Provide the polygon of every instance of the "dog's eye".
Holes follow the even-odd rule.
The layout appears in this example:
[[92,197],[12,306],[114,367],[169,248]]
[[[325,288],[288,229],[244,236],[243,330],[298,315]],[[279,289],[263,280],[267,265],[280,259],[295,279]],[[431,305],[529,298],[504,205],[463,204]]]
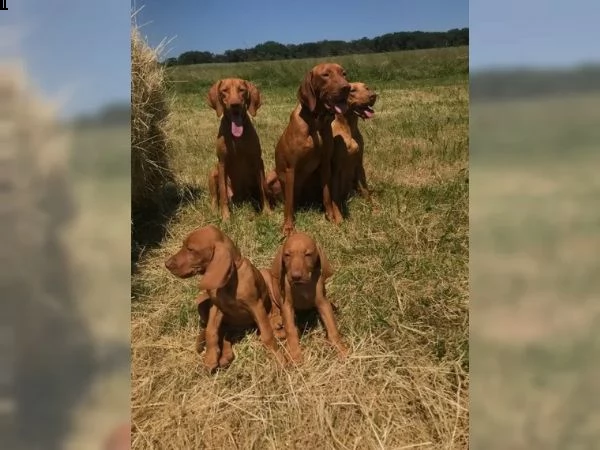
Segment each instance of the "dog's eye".
[[358,90],[356,88],[352,87],[351,86],[350,92],[355,92]]
[[324,74],[323,72],[323,77],[327,78],[331,75],[330,74],[329,72],[325,72]]
[[305,255],[306,257],[310,257],[314,254],[312,252],[308,251],[306,253],[305,251]]
[[289,258],[291,256],[289,252],[286,252],[284,255],[284,257]]
[[347,77],[347,73],[344,71],[343,73],[342,71],[342,75],[345,79]]

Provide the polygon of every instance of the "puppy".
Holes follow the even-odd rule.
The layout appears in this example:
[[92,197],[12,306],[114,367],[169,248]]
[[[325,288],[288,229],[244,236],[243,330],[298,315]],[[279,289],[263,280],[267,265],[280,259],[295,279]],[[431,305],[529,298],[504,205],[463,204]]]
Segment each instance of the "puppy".
[[267,213],[271,211],[264,189],[265,175],[260,140],[249,116],[255,117],[261,105],[260,92],[254,84],[245,80],[234,78],[228,78],[217,81],[209,91],[207,100],[210,107],[214,109],[221,120],[216,143],[218,162],[217,167],[210,172],[208,182],[213,210],[220,206],[222,219],[227,220],[230,216],[229,201],[252,200],[259,204],[261,210]]
[[[199,311],[202,319],[202,310],[207,311],[205,337],[206,351],[204,361],[205,366],[212,372],[218,367],[226,367],[233,361],[234,356],[228,331],[233,328],[247,328],[256,325],[259,329],[261,341],[281,364],[285,361],[274,337],[269,315],[272,305],[269,291],[262,275],[247,258],[243,257],[231,239],[216,227],[211,225],[192,231],[185,239],[180,250],[165,261],[165,266],[174,275],[183,279],[198,275],[203,275],[199,286],[208,292],[199,297]],[[219,344],[222,339],[222,349]],[[208,298],[210,303],[205,303]]]
[[[267,284],[272,291],[272,296],[277,307],[280,311],[287,342],[287,349],[292,360],[297,363],[302,362],[303,358],[300,346],[298,330],[295,321],[295,311],[316,308],[325,327],[328,339],[342,357],[346,356],[348,351],[341,337],[337,327],[332,305],[326,296],[325,281],[334,273],[323,251],[309,235],[299,232],[293,232],[278,250],[272,264],[270,272],[273,281]],[[277,323],[275,311],[272,315],[272,322]]]

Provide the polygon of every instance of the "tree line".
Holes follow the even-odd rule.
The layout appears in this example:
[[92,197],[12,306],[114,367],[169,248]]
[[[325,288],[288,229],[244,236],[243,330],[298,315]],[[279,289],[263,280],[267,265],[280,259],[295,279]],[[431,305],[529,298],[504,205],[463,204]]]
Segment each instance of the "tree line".
[[372,38],[363,38],[351,41],[333,40],[325,40],[317,42],[297,44],[283,44],[273,41],[266,42],[247,49],[228,50],[221,54],[216,54],[206,51],[187,51],[176,57],[169,58],[164,61],[165,66],[216,63],[225,63],[293,59],[338,56],[350,54],[363,54],[435,48],[464,46],[469,45],[469,28],[453,29],[443,32],[427,32],[419,31],[390,33]]
[[522,68],[498,69],[488,70],[471,73],[470,80],[470,98],[475,101],[480,100],[508,99],[517,98],[538,97],[546,95],[564,95],[600,91],[600,65],[589,65],[562,69]]

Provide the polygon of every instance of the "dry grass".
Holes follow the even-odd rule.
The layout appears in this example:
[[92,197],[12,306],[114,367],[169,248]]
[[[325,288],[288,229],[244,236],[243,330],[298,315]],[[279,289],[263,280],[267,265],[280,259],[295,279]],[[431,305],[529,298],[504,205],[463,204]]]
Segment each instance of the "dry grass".
[[[235,346],[236,359],[230,368],[213,376],[206,374],[193,347],[198,322],[193,300],[198,291],[197,280],[177,281],[164,270],[163,260],[176,249],[187,232],[198,226],[213,222],[227,232],[258,268],[268,266],[280,241],[281,207],[270,217],[257,216],[249,205],[235,206],[231,222],[224,224],[210,211],[206,185],[206,172],[215,163],[214,145],[217,123],[214,113],[204,103],[205,92],[179,93],[173,112],[173,126],[179,142],[173,152],[173,168],[179,184],[199,188],[200,194],[177,211],[160,246],[143,254],[132,282],[132,413],[134,424],[133,447],[137,449],[224,448],[303,448],[334,449],[468,448],[468,186],[467,161],[468,104],[466,75],[459,81],[433,77],[422,71],[414,91],[387,83],[376,106],[378,113],[372,121],[360,122],[366,142],[366,173],[375,192],[375,209],[358,198],[350,202],[350,218],[338,228],[325,221],[319,210],[300,211],[297,216],[297,227],[317,237],[336,271],[328,286],[329,297],[337,304],[340,328],[352,348],[352,356],[342,363],[327,344],[321,326],[307,328],[301,339],[307,360],[299,369],[278,369],[265,353],[256,335],[251,333]],[[260,84],[265,102],[255,119],[267,168],[273,166],[273,149],[294,105],[295,89],[270,89]],[[243,66],[223,65],[221,75],[235,76]],[[446,65],[462,64],[453,50],[448,53]],[[414,67],[424,68],[421,51]],[[378,79],[362,79],[375,87]],[[403,54],[403,61],[410,65],[410,58]]]
[[131,26],[131,106],[132,110],[131,133],[131,185],[132,207],[136,209],[151,204],[159,204],[163,185],[172,179],[169,163],[169,101],[165,87],[165,76],[163,68],[158,64],[158,56],[161,49],[151,49],[141,37],[137,26]]

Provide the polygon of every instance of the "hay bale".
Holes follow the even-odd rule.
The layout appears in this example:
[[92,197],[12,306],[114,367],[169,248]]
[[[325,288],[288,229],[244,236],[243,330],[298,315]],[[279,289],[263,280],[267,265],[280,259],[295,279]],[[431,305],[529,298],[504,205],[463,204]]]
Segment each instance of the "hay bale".
[[174,181],[169,165],[169,151],[170,147],[168,130],[170,112],[166,89],[164,68],[159,64],[158,59],[161,49],[151,49],[140,35],[136,26],[132,24],[131,35],[131,59],[132,63],[131,74],[131,105],[132,111],[131,134],[131,156],[132,208],[137,209],[152,205],[160,205],[162,188],[166,182]]

